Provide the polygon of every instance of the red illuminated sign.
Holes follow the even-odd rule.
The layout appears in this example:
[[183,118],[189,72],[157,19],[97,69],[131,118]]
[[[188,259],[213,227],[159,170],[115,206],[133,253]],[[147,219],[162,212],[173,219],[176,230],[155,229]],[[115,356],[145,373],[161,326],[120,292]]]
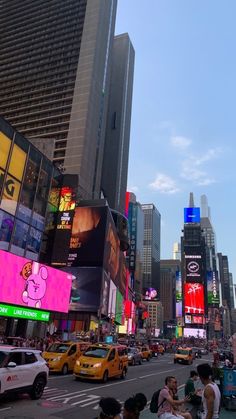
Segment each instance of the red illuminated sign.
[[184,286],[185,294],[184,292],[185,304],[185,313],[196,314],[204,314],[204,298],[203,285],[198,283],[186,283]]

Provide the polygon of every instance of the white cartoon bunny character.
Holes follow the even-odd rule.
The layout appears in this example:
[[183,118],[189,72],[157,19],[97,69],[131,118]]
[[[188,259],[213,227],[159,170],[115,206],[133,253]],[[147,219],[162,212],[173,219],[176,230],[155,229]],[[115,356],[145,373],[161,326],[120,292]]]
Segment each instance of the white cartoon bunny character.
[[41,308],[41,301],[45,294],[47,286],[46,281],[48,274],[47,268],[45,266],[41,266],[40,268],[40,264],[36,262],[32,262],[32,271],[31,275],[27,278],[26,283],[25,289],[22,294],[22,298],[23,302],[27,304],[30,308],[31,307]]

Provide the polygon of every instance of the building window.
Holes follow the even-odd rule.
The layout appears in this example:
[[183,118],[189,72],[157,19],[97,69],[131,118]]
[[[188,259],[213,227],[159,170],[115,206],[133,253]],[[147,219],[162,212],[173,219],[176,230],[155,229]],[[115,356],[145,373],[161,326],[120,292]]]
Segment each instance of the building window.
[[0,210],[0,248],[4,250],[8,250],[9,244],[12,234],[14,222],[14,217],[9,214],[8,214],[5,212]]

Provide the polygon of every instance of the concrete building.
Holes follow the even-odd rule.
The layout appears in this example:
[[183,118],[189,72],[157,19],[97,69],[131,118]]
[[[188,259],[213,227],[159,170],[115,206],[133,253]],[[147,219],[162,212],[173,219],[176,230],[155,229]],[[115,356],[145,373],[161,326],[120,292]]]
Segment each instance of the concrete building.
[[111,77],[108,108],[106,129],[104,155],[102,169],[102,174],[101,189],[104,196],[108,201],[110,207],[124,214],[125,204],[125,197],[127,186],[128,161],[129,153],[130,131],[132,99],[134,64],[134,49],[127,33],[115,37],[114,39],[112,52]]
[[151,329],[149,334],[153,335],[154,337],[155,333],[155,329],[159,329],[161,333],[163,329],[163,307],[161,302],[157,301],[149,301],[144,303],[147,305],[147,310],[149,315],[148,324],[150,328]]
[[[32,142],[42,146],[45,153],[67,173],[79,175],[80,195],[84,198],[99,198],[101,193],[101,180],[107,116],[108,99],[110,91],[110,76],[117,0],[53,0],[49,2],[28,0],[21,2],[17,0],[2,0],[0,19],[1,33],[0,56],[0,113],[21,133]],[[124,129],[128,129],[128,120]],[[130,106],[127,98],[127,108]]]
[[173,321],[176,317],[176,311],[175,307],[176,303],[175,293],[176,289],[176,272],[181,270],[181,264],[180,260],[175,260],[169,259],[171,260],[160,260],[160,293],[159,298],[163,306],[163,319],[168,322]]
[[202,195],[201,198],[201,225],[203,236],[205,240],[206,256],[206,269],[208,270],[212,270],[216,271],[217,269],[216,246],[216,239],[210,216],[210,208],[208,205],[208,201],[206,195]]
[[176,242],[173,245],[173,259],[176,260],[180,260],[181,258],[181,247],[180,243]]
[[161,230],[160,232],[161,224],[161,216],[154,204],[143,204],[142,209],[144,213],[144,230],[143,253],[143,289],[151,287],[155,288],[159,293],[160,287],[160,244]]
[[230,283],[230,276],[228,258],[226,255],[222,255],[222,253],[217,253],[219,266],[219,271],[221,290],[222,300],[222,304],[225,308],[226,305],[230,311],[232,309],[231,304]]

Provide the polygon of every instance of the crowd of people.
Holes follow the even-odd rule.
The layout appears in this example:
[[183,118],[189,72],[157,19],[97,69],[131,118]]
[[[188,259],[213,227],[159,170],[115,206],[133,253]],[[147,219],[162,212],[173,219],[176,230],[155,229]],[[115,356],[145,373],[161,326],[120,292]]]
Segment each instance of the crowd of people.
[[[212,379],[213,372],[210,364],[199,364],[196,371],[191,371],[188,379],[185,385],[185,397],[181,399],[178,398],[178,386],[177,379],[173,376],[167,376],[163,387],[154,393],[150,405],[150,410],[156,413],[159,419],[219,419],[219,415],[221,403],[221,393],[216,383]],[[139,419],[141,413],[147,404],[147,398],[143,393],[139,393],[129,398],[124,403],[123,410],[119,401],[114,398],[109,397],[101,399],[99,405],[101,409],[99,416],[95,419]],[[200,390],[196,389],[194,384],[199,378],[204,387]],[[186,402],[190,408],[186,408]]]
[[8,337],[4,336],[4,335],[0,336],[0,344],[10,344],[17,347],[21,347],[37,349],[41,351],[46,351],[50,344],[60,340],[58,337],[59,336],[55,336],[48,334],[44,338],[36,337],[29,337],[25,338],[19,337]]

